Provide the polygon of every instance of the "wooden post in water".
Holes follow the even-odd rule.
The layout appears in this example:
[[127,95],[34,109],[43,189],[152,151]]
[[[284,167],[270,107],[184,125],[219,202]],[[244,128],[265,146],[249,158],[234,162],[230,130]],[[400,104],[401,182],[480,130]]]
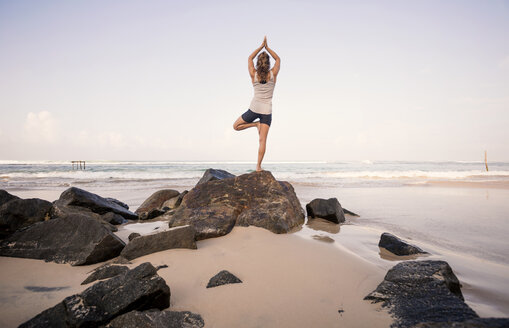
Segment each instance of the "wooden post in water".
[[86,168],[86,162],[84,161],[71,161],[72,165],[72,169],[74,170],[74,166],[76,163],[76,169],[80,169],[81,171],[81,169],[85,170]]
[[485,149],[485,165],[487,173],[489,170],[488,171],[487,156],[487,152]]

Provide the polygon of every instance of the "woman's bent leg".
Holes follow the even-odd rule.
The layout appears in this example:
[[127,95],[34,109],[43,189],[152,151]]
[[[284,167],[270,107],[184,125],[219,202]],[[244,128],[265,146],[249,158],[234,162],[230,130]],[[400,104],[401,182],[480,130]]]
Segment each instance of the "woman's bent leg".
[[266,124],[262,123],[259,128],[259,142],[258,159],[257,164],[256,171],[260,171],[262,170],[261,165],[265,152],[266,148],[266,142],[268,133],[270,126]]
[[244,129],[256,126],[257,126],[259,130],[259,122],[255,122],[249,123],[243,120],[242,117],[240,117],[234,122],[233,127],[236,131],[244,130]]

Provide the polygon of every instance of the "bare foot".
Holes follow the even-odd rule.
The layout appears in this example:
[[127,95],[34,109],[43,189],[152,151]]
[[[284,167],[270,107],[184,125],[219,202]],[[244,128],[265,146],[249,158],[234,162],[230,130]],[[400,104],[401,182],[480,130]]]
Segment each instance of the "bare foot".
[[257,172],[263,171],[262,170],[261,166],[257,166],[256,169]]

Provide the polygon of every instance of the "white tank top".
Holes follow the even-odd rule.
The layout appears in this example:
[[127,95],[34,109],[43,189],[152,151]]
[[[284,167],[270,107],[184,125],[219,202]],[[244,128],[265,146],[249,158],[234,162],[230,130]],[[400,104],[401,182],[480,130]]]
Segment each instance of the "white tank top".
[[254,96],[251,102],[249,109],[254,112],[260,114],[272,114],[272,99],[275,86],[275,82],[274,77],[271,70],[270,72],[270,77],[268,81],[264,84],[257,81],[257,73],[255,73],[253,84],[254,90]]

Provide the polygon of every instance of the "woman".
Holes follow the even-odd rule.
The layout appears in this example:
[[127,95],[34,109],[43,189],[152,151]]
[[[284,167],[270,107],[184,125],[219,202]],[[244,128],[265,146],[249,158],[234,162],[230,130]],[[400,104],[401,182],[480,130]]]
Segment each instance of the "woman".
[[[236,120],[233,126],[235,130],[239,131],[251,127],[257,127],[259,136],[258,162],[257,162],[256,171],[262,171],[261,164],[265,153],[267,136],[272,120],[272,98],[277,76],[280,69],[280,58],[273,50],[269,48],[265,37],[263,43],[248,57],[248,68],[254,89],[254,96],[251,102],[250,108]],[[275,66],[270,70],[270,56],[264,51],[258,55],[256,69],[253,64],[253,60],[264,47],[275,60]]]

